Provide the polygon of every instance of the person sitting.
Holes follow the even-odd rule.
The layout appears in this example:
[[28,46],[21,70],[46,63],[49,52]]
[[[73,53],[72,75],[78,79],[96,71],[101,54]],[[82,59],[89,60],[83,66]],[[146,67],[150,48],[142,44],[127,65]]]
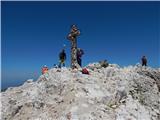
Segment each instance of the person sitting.
[[44,74],[48,72],[48,68],[45,64],[42,69],[42,74]]
[[102,68],[103,67],[105,68],[108,67],[109,64],[108,64],[107,60],[104,60],[99,62]]
[[54,63],[53,68],[58,68],[58,66],[59,65],[55,64]]

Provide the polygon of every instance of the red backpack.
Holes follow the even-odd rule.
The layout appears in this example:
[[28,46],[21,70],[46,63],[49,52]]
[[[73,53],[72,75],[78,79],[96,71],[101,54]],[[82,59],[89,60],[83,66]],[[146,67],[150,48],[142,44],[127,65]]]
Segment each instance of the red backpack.
[[83,74],[88,74],[89,76],[89,71],[85,68],[83,68],[82,71]]

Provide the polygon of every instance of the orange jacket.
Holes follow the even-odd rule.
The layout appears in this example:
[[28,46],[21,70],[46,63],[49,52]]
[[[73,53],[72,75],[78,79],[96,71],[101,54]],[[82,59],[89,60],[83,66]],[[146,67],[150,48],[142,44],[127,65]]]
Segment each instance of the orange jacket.
[[42,70],[42,74],[46,74],[44,73],[48,72],[48,67],[43,67]]

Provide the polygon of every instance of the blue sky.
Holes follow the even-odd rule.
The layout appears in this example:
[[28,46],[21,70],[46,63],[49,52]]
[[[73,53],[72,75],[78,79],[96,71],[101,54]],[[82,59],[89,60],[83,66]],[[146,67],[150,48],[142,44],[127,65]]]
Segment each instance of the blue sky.
[[2,54],[2,87],[11,85],[11,84],[20,82],[30,78],[36,78],[40,75],[42,66],[47,65],[50,69],[55,63],[58,64],[58,55],[64,44],[66,44],[67,60],[67,66],[70,66],[70,42],[65,38],[70,30],[70,24],[77,24],[82,33],[78,38],[78,46],[84,50],[85,54],[83,57],[83,65],[101,60],[106,59],[111,63],[116,63],[121,66],[134,65],[140,61],[141,56],[146,55],[149,62],[148,64],[153,67],[159,67],[160,63],[159,47],[160,35],[160,2],[2,2],[1,10],[2,20],[1,26]]

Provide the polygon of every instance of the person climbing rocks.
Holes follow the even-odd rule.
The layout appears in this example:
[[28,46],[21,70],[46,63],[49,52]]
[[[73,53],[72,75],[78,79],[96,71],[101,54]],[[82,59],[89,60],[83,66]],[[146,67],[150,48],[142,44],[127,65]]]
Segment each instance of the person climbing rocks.
[[64,49],[60,52],[59,57],[59,68],[61,68],[62,63],[64,68],[65,65],[66,55],[66,54]]
[[42,74],[44,74],[48,72],[48,68],[45,64],[42,68]]
[[80,66],[81,68],[82,66],[82,59],[81,58],[84,53],[84,51],[82,49],[78,48],[77,51],[77,61]]
[[144,56],[141,58],[142,64],[142,66],[147,66],[147,60],[146,56]]

